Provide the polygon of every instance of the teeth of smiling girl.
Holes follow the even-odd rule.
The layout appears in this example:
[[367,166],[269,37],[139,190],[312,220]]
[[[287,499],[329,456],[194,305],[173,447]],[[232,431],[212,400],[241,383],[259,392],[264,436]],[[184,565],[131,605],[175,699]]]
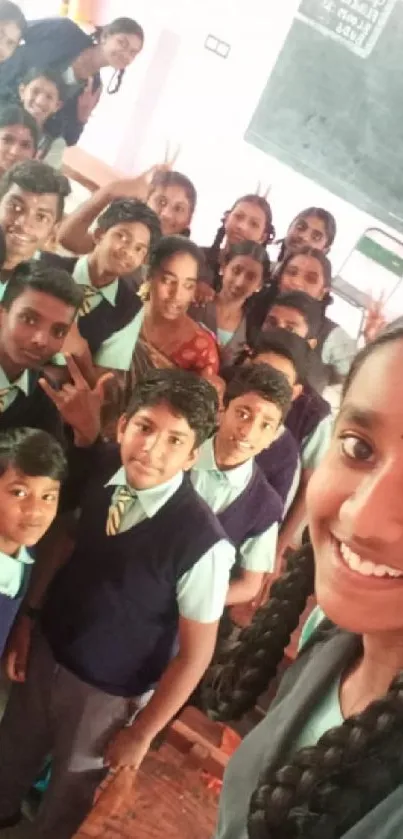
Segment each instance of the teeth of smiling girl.
[[403,572],[385,565],[374,563],[368,560],[362,560],[359,555],[352,551],[348,546],[343,543],[340,543],[340,552],[344,560],[349,567],[356,572],[364,576],[387,577],[403,577]]

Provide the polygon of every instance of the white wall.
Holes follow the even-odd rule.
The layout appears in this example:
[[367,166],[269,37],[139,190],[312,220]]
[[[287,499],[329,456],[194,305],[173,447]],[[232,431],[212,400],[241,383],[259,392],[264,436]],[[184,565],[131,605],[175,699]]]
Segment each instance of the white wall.
[[[207,245],[212,239],[223,211],[242,193],[254,191],[258,180],[272,185],[270,197],[278,236],[284,233],[290,220],[301,208],[311,205],[324,206],[333,212],[337,219],[339,232],[332,254],[334,269],[339,267],[364,229],[373,224],[375,220],[279,162],[244,142],[243,136],[291,25],[300,0],[202,0],[99,0],[100,22],[106,22],[122,14],[133,14],[145,29],[146,41],[143,52],[127,73],[121,92],[115,96],[103,95],[100,105],[86,128],[81,143],[91,152],[128,172],[137,172],[162,159],[167,140],[181,144],[181,153],[176,166],[193,179],[199,191],[199,203],[193,229],[194,239]],[[231,44],[230,58],[224,60],[204,49],[204,40],[209,33]]]

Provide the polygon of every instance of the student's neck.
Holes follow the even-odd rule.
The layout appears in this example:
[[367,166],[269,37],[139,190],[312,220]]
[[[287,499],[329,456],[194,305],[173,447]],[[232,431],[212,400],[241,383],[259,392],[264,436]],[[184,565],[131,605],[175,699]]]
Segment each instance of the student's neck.
[[235,300],[225,294],[223,288],[218,294],[216,298],[216,306],[220,309],[225,309],[235,314],[243,311],[244,300]]
[[103,67],[108,66],[108,62],[104,58],[102,47],[99,45],[94,45],[83,51],[73,63],[73,65],[75,76],[78,81],[86,81]]
[[8,379],[11,383],[17,379],[21,374],[25,368],[17,365],[13,362],[5,352],[0,343],[0,366],[6,375]]
[[105,271],[103,271],[100,265],[95,252],[94,252],[88,256],[88,269],[91,282],[94,287],[101,288],[111,284],[116,279],[115,275]]
[[364,654],[352,671],[348,674],[342,687],[342,701],[344,694],[346,703],[345,709],[349,715],[359,712],[371,702],[385,695],[390,685],[399,671],[403,670],[403,632],[397,633],[381,633],[377,635],[367,635],[363,637]]
[[228,471],[242,465],[247,462],[250,458],[248,457],[234,464],[233,462],[227,462],[230,460],[226,454],[226,448],[225,443],[222,443],[220,439],[220,432],[218,432],[215,437],[213,443],[214,457],[217,467],[222,471]]
[[21,546],[10,540],[0,534],[0,551],[5,554],[9,556],[15,556],[19,551]]

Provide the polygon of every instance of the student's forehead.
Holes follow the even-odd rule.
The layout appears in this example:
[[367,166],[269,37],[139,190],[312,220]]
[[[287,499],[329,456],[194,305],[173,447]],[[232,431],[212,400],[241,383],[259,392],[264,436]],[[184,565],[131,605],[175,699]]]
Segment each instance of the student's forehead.
[[37,487],[45,487],[51,489],[58,489],[60,486],[60,481],[46,475],[40,476],[31,476],[26,474],[15,466],[9,465],[1,476],[0,480],[3,484],[5,483],[9,484],[18,483],[28,486]]
[[273,411],[278,412],[277,406],[263,397],[259,392],[254,391],[250,391],[236,398],[233,402],[237,407],[242,407],[249,408],[257,413],[272,415]]
[[44,317],[49,316],[53,319],[60,321],[70,321],[72,312],[74,308],[58,298],[50,294],[30,288],[24,290],[13,302],[11,308],[18,307],[19,310],[31,310]]
[[156,195],[159,197],[166,197],[172,200],[180,201],[188,204],[190,203],[184,187],[177,184],[171,184],[163,186],[156,189]]
[[14,197],[20,199],[22,203],[40,208],[46,209],[56,213],[58,201],[58,196],[53,193],[47,193],[39,194],[31,192],[28,190],[24,189],[14,182],[5,195],[4,198]]
[[166,430],[175,431],[179,431],[182,433],[192,434],[192,431],[186,418],[182,415],[177,414],[167,402],[162,401],[154,405],[144,405],[138,409],[133,418],[146,418],[159,425],[163,425]]
[[143,222],[136,220],[133,221],[124,221],[118,222],[110,227],[108,231],[115,232],[123,232],[129,235],[140,235],[145,238],[150,238],[150,230]]
[[379,347],[368,356],[355,375],[349,388],[342,406],[342,410],[352,404],[361,411],[372,411],[386,419],[396,417],[403,422],[403,379],[402,375],[403,347],[403,339],[398,339]]
[[301,311],[296,308],[289,306],[275,305],[270,309],[270,314],[280,317],[291,319],[295,319],[302,320],[306,323],[306,317]]

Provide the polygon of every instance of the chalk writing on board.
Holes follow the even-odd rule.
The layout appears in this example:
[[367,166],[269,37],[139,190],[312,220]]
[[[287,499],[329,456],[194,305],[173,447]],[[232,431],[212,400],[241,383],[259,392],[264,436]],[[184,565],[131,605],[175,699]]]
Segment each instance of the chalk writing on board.
[[296,17],[329,37],[342,43],[360,57],[365,58],[370,54],[378,39],[395,5],[398,0],[301,0]]

